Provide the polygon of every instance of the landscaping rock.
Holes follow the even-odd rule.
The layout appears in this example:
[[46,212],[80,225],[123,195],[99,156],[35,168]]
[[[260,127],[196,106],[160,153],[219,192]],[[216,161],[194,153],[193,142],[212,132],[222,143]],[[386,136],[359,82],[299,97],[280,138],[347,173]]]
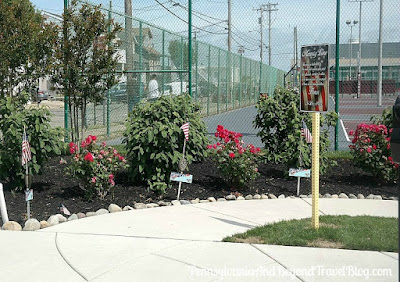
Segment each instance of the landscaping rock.
[[78,219],[85,218],[86,216],[87,215],[81,212],[79,212],[78,214],[77,212]]
[[327,192],[324,196],[324,198],[332,198],[332,195],[328,193]]
[[221,202],[228,201],[224,198],[219,198],[218,197],[217,202]]
[[96,216],[97,215],[96,212],[87,212],[86,215],[86,217]]
[[109,212],[109,211],[103,208],[101,209],[100,209],[96,211],[96,215],[101,215],[110,213]]
[[376,195],[372,198],[375,200],[382,200],[382,196],[378,195]]
[[59,221],[59,223],[62,223],[67,222],[67,218],[64,216],[60,214],[57,214]]
[[41,221],[40,222],[40,229],[46,228],[50,226],[48,222],[43,220]]
[[228,195],[224,198],[229,201],[232,200],[236,200],[236,196],[231,194],[232,195]]
[[261,196],[259,194],[255,194],[253,197],[253,199],[257,199],[257,200],[261,199]]
[[198,198],[195,199],[190,201],[192,205],[193,204],[198,204],[200,201],[200,199]]
[[180,200],[181,205],[190,205],[191,204],[190,201],[186,200]]
[[373,194],[369,194],[366,198],[367,199],[373,199],[374,197],[374,195]]
[[303,195],[303,194],[298,197],[302,198],[307,198],[307,195]]
[[337,199],[340,197],[336,194],[334,194],[333,193],[332,198]]
[[135,203],[134,206],[135,209],[144,209],[148,207],[143,203]]
[[278,199],[285,199],[285,195],[282,194],[278,196]]
[[246,199],[242,196],[239,196],[235,199],[238,200],[244,200]]
[[253,196],[251,195],[247,195],[245,198],[245,200],[252,200],[253,198]]
[[180,201],[176,200],[172,200],[174,201],[171,201],[171,204],[174,206],[180,206],[181,205]]
[[209,203],[211,201],[207,200],[200,200],[199,204],[200,203]]
[[353,194],[349,194],[349,198],[352,199],[358,199],[356,198],[358,197]]
[[40,229],[40,223],[37,219],[31,218],[33,219],[30,219],[25,222],[23,230],[26,231],[35,231]]
[[273,194],[269,194],[269,198],[272,199],[277,199],[277,197]]
[[389,200],[397,200],[397,197],[392,197],[394,196],[390,197],[389,196]]
[[161,207],[164,206],[171,206],[171,203],[169,202],[160,201],[156,203]]
[[339,198],[344,199],[348,199],[349,197],[344,193],[340,193],[339,196]]
[[261,199],[268,199],[268,196],[264,194],[261,194]]
[[5,223],[4,223],[2,227],[3,230],[14,231],[21,231],[22,229],[21,225],[18,223],[14,221],[9,221]]
[[357,197],[357,199],[364,199],[365,198],[363,194],[358,194]]
[[108,208],[108,210],[110,213],[121,212],[122,210],[122,208],[115,204],[110,204]]
[[216,202],[216,199],[214,197],[210,197],[206,199],[210,202]]
[[78,220],[79,219],[77,215],[78,214],[71,214],[73,215],[69,216],[68,221]]
[[59,217],[57,215],[53,215],[49,217],[47,221],[49,225],[49,226],[53,226],[59,224]]
[[130,206],[125,206],[123,209],[123,211],[127,211],[135,209],[134,208]]
[[145,207],[150,208],[154,208],[159,207],[159,205],[155,203],[150,203],[145,205],[147,206]]
[[308,194],[307,198],[312,198],[312,194]]

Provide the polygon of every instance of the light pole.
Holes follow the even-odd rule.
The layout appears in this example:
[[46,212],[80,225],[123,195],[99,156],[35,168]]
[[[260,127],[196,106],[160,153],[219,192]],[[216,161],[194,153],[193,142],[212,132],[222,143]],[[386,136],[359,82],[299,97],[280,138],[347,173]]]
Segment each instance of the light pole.
[[350,80],[352,80],[352,39],[353,41],[352,36],[352,29],[358,22],[359,21],[353,20],[353,23],[351,20],[347,20],[346,23],[349,27],[350,26],[351,31],[350,38],[350,66],[349,68]]
[[362,2],[371,2],[374,0],[349,0],[349,2],[358,2],[360,3],[359,8],[359,42],[358,60],[357,77],[358,81],[357,88],[357,98],[359,98],[361,93],[361,25],[362,7]]

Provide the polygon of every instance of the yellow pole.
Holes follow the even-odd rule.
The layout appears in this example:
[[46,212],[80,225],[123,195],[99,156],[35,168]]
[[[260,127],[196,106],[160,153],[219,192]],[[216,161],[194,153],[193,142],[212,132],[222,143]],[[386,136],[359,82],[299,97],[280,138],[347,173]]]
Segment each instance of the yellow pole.
[[319,229],[319,142],[320,120],[320,112],[312,112],[312,138],[313,136],[312,145],[312,225],[314,229]]

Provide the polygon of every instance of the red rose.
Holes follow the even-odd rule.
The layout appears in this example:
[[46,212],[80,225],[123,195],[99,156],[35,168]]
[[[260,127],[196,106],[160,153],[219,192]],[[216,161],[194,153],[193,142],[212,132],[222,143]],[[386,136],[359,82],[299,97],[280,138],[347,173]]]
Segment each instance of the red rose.
[[89,152],[85,155],[84,160],[92,162],[94,161],[93,155]]

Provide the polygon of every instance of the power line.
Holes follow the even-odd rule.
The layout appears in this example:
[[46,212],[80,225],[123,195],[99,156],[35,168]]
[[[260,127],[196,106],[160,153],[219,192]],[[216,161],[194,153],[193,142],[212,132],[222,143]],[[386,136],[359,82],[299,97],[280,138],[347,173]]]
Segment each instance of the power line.
[[[160,1],[156,0],[155,1],[170,13],[185,23],[188,24],[188,22],[184,19],[180,17],[169,9],[163,4]],[[195,28],[208,33],[213,34],[226,34],[226,32],[213,32],[197,27],[193,25],[191,25]]]

